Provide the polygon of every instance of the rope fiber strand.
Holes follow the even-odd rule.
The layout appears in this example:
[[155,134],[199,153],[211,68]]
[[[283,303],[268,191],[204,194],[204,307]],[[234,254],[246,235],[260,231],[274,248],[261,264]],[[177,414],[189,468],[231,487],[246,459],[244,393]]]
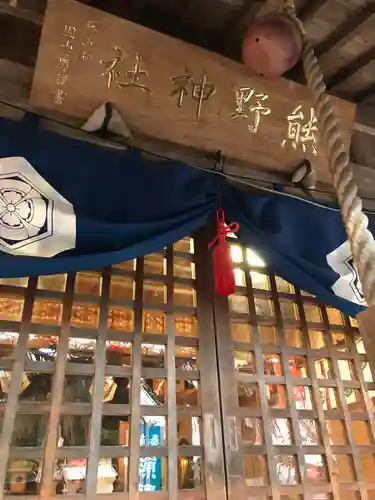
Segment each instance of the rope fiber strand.
[[293,0],[284,0],[284,11],[295,23],[301,32],[303,41],[302,48],[302,59],[306,81],[312,95],[312,100],[319,126],[319,138],[327,158],[337,196],[342,218],[351,248],[354,261],[357,268],[363,291],[368,306],[375,305],[375,242],[372,234],[368,229],[368,219],[362,209],[362,200],[357,196],[358,188],[354,180],[354,175],[349,163],[350,159],[341,133],[339,121],[334,110],[331,99],[327,92],[323,74],[313,48],[306,38],[302,22],[297,16]]

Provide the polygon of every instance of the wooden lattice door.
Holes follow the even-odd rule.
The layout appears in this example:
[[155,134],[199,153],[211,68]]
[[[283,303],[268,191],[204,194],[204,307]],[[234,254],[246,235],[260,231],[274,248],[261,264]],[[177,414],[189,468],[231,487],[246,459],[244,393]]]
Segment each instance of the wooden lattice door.
[[236,266],[237,293],[228,299],[215,297],[215,312],[228,489],[228,499],[268,498],[329,500],[332,496],[338,500],[375,499],[375,438],[374,404],[375,388],[361,338],[355,320],[345,317],[338,311],[321,304],[317,299],[271,273],[260,256],[251,250],[242,246],[232,238],[232,256]]

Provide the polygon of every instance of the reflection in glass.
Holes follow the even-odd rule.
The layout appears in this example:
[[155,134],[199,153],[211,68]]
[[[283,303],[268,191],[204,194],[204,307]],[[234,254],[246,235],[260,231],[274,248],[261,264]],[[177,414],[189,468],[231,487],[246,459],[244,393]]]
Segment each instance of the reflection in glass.
[[263,429],[262,420],[259,418],[254,418],[244,417],[241,422],[241,432],[242,440],[244,444],[255,445],[262,445],[264,441],[263,436]]
[[273,445],[291,445],[293,442],[293,438],[290,419],[279,418],[277,419],[270,419],[269,424],[269,430],[272,437],[272,441]]
[[331,445],[346,445],[348,441],[346,429],[344,421],[340,420],[324,420],[327,427],[329,439]]
[[249,323],[244,322],[240,322],[233,319],[232,318],[230,322],[231,332],[231,337],[233,341],[238,342],[244,342],[251,343],[252,341],[252,333],[251,328]]
[[201,433],[201,417],[192,416],[184,416],[183,413],[177,415],[177,424],[178,442],[179,446],[184,446],[188,445],[199,446],[202,444]]
[[92,271],[85,272],[79,272],[76,274],[75,287],[75,293],[80,294],[84,294],[92,296],[99,296],[101,293],[101,284],[102,280],[101,273]]
[[238,382],[238,389],[239,407],[257,408],[261,407],[260,406],[259,393],[259,387],[255,384],[249,384],[242,382]]
[[245,454],[244,457],[245,479],[246,486],[250,487],[253,486],[264,486],[269,483],[267,466],[266,457],[262,456],[254,455],[249,455]]
[[328,480],[327,470],[326,466],[325,461],[322,455],[305,455],[306,471],[305,473],[307,481],[314,484],[327,482]]
[[166,275],[166,260],[164,256],[160,254],[149,254],[144,257],[144,274]]
[[296,406],[297,410],[312,410],[313,408],[313,400],[311,390],[311,388],[307,386],[297,386],[299,387],[294,387],[293,392],[294,399]]
[[299,474],[297,466],[297,461],[295,456],[291,455],[275,455],[275,462],[277,478],[280,485],[291,485],[299,483]]
[[320,436],[318,424],[316,420],[308,419],[302,419],[298,421],[300,432],[302,443],[305,446],[316,446],[320,445],[321,439],[320,441]]
[[231,312],[243,314],[248,314],[249,312],[249,307],[248,300],[247,296],[242,295],[238,294],[233,294],[229,296],[229,305]]
[[[334,459],[336,466],[336,471],[339,482],[343,482],[354,481],[356,480],[353,461],[351,456],[347,455],[334,455]],[[371,472],[373,473],[374,468]]]
[[260,340],[261,344],[266,345],[278,345],[278,336],[276,327],[272,326],[260,325],[259,328],[259,332]]
[[286,389],[284,385],[271,384],[266,386],[266,393],[268,405],[273,408],[278,409],[285,409],[288,407],[288,403]]
[[250,351],[239,351],[235,350],[234,353],[234,364],[235,370],[237,370],[244,373],[253,374],[255,373],[255,365],[254,354]]

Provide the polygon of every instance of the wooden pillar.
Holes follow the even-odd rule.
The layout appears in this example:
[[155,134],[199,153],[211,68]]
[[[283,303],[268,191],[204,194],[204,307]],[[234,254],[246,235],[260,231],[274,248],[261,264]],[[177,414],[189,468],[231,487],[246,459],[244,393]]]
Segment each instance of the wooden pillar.
[[371,306],[357,315],[357,319],[361,336],[362,338],[368,361],[371,371],[373,379],[375,380],[375,306]]

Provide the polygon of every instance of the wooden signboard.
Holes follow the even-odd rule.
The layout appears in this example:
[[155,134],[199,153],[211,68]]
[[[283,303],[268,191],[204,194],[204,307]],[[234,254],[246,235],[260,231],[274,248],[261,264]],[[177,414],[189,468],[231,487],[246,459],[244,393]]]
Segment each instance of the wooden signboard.
[[[209,152],[220,150],[230,159],[248,161],[266,169],[292,171],[305,156],[315,165],[319,181],[332,182],[325,159],[319,150],[316,120],[307,88],[285,79],[269,79],[249,75],[244,66],[220,56],[71,0],[49,0],[43,28],[31,97],[31,105],[85,120],[104,101],[111,101],[120,112],[131,130],[152,137]],[[349,145],[355,114],[355,105],[334,98],[336,110],[342,121],[345,142]]]

